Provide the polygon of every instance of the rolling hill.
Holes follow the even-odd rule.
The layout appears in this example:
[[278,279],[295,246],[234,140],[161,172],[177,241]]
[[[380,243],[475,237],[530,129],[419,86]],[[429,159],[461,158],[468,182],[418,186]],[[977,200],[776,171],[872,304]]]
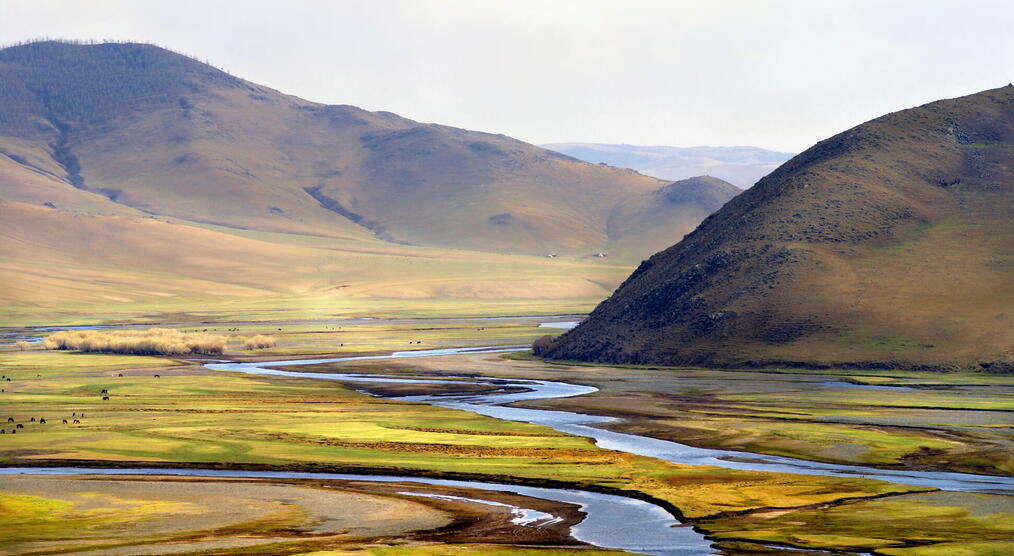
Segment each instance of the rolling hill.
[[742,188],[747,188],[791,158],[793,154],[746,146],[720,147],[699,146],[695,147],[649,146],[591,143],[554,143],[541,145],[546,148],[589,162],[634,169],[644,174],[667,180],[679,180],[702,174],[712,175],[728,181]]
[[[344,238],[375,237],[390,242],[539,255],[550,251],[578,255],[610,249],[607,222],[621,203],[664,187],[667,183],[629,170],[590,164],[504,136],[420,123],[386,112],[370,112],[351,106],[327,106],[309,102],[239,79],[200,62],[151,45],[39,42],[0,50],[0,194],[6,199],[38,204],[49,202],[64,209],[124,213],[123,206],[144,213],[240,228]],[[675,213],[658,215],[679,231],[689,224]],[[646,256],[647,252],[625,254],[630,261]]]
[[[584,307],[608,294],[634,262],[681,237],[716,207],[715,199],[731,197],[727,188],[682,197],[660,193],[681,187],[629,170],[591,164],[501,135],[416,122],[392,113],[318,104],[251,83],[193,59],[152,45],[127,43],[83,44],[47,40],[0,49],[0,202],[3,206],[0,299],[29,313],[33,307],[72,303],[177,304],[216,297],[324,296],[332,304],[343,298],[408,299],[572,299]],[[605,251],[608,261],[590,256]]]
[[880,117],[816,144],[722,207],[679,243],[647,259],[587,320],[542,352],[550,358],[623,363],[757,367],[783,365],[945,369],[966,368],[1009,369],[1014,363],[1014,266],[1014,85],[955,99],[944,100]]

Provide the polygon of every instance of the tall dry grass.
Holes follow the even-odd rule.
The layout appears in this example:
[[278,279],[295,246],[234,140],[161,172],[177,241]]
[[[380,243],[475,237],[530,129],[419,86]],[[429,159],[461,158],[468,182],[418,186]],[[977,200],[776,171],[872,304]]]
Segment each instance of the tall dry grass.
[[157,355],[222,354],[226,349],[227,337],[200,333],[183,333],[172,329],[152,328],[147,330],[101,331],[91,330],[61,331],[50,335],[43,340],[43,345],[46,349],[143,355]]
[[256,335],[245,339],[244,340],[244,345],[246,349],[255,349],[275,347],[276,341],[274,337],[266,335]]

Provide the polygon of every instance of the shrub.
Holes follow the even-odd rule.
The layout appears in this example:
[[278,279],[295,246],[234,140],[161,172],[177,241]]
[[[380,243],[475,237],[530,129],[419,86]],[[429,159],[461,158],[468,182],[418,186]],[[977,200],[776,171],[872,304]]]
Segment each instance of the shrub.
[[27,350],[30,346],[30,345],[27,341],[23,340],[17,340],[15,343],[16,347],[21,351],[23,351]]
[[216,355],[224,353],[226,346],[226,337],[199,333],[183,333],[172,329],[153,328],[146,330],[101,331],[89,330],[65,331],[52,334],[43,340],[43,345],[46,349],[143,355],[174,355],[207,354]]
[[553,345],[555,340],[555,336],[545,335],[538,338],[533,342],[532,347],[533,355],[540,356],[548,352],[548,351]]
[[257,335],[244,339],[244,345],[246,349],[255,349],[275,347],[276,341],[274,337],[265,335]]

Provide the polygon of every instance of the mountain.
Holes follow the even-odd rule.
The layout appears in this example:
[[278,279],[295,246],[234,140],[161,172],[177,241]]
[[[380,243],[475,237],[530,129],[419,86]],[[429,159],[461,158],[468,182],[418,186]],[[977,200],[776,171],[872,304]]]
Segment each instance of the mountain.
[[644,174],[667,180],[678,180],[697,175],[706,174],[719,177],[743,188],[748,188],[794,155],[748,146],[718,147],[700,146],[696,147],[642,146],[615,144],[583,143],[554,143],[541,146],[584,161],[634,169]]
[[955,367],[1001,369],[1014,365],[1014,85],[955,99],[944,100],[877,118],[814,145],[726,204],[680,242],[648,259],[582,323],[541,352],[551,358],[620,363],[749,367],[785,365],[947,369]]
[[[608,222],[632,199],[650,196],[668,183],[628,170],[591,164],[504,136],[416,122],[388,112],[370,112],[350,105],[330,106],[310,102],[249,82],[182,55],[146,44],[76,44],[48,41],[9,47],[0,52],[0,189],[1,199],[96,214],[172,217],[203,225],[349,239],[378,239],[392,243],[535,255],[553,252],[577,257],[605,250],[617,258],[633,262],[680,237],[701,218],[701,211],[655,211],[653,226],[670,229],[664,243],[654,244],[609,233]],[[612,243],[621,240],[627,251],[617,253]],[[624,233],[636,233],[636,227],[623,227]]]
[[[676,235],[682,237],[693,230],[699,222],[720,208],[743,190],[723,180],[710,176],[697,176],[681,180],[624,201],[614,210],[607,227],[612,247],[620,252],[637,252],[639,245],[651,245],[664,244]],[[684,227],[674,227],[673,222],[684,222]]]

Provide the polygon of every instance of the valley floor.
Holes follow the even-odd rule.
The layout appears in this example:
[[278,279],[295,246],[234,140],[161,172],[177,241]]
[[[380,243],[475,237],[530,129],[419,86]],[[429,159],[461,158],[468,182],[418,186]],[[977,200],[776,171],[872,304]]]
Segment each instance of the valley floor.
[[[1014,550],[1014,500],[1004,495],[938,492],[869,480],[740,471],[704,466],[686,466],[600,448],[587,440],[535,425],[498,420],[458,410],[375,398],[326,381],[216,372],[184,359],[44,351],[33,345],[25,351],[2,347],[0,415],[25,427],[0,437],[0,462],[5,466],[168,466],[395,473],[423,477],[458,477],[605,490],[653,500],[683,516],[728,554],[783,551],[776,546],[899,555],[1002,554]],[[72,553],[91,554],[239,553],[476,554],[608,553],[573,541],[566,531],[582,517],[574,506],[526,497],[411,484],[411,490],[454,495],[474,501],[398,495],[405,485],[279,480],[73,476],[0,476],[0,530],[19,532],[0,541],[0,552],[10,554]],[[525,402],[538,407],[623,417],[616,429],[689,444],[841,463],[1012,475],[1014,380],[998,376],[867,372],[733,371],[568,366],[492,353],[396,360],[349,362],[299,370],[521,377],[594,385],[601,391],[571,398]],[[181,326],[183,330],[223,329],[235,334],[273,333],[279,345],[267,350],[227,352],[226,360],[291,359],[296,355],[349,355],[462,345],[524,344],[552,329],[539,324],[573,317],[499,319],[426,319],[201,323]],[[562,518],[548,528],[512,524],[507,507],[478,503],[481,499],[539,510]],[[371,391],[418,393],[419,386],[373,385]]]

